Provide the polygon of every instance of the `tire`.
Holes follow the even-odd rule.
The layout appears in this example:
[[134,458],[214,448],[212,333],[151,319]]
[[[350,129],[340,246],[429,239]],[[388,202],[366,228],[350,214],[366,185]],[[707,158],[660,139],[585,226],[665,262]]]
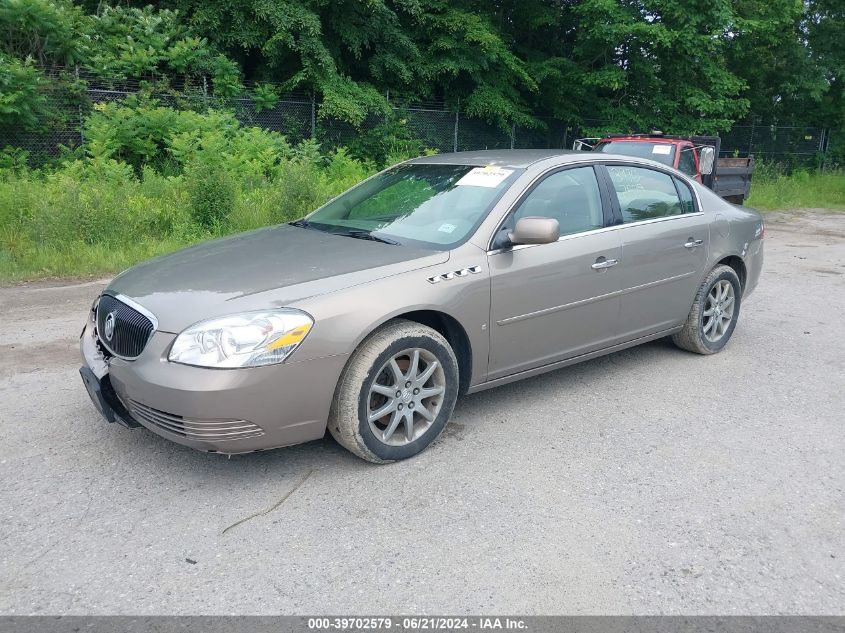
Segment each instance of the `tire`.
[[[387,463],[409,458],[419,453],[432,443],[444,429],[453,411],[459,388],[459,373],[457,360],[451,346],[441,334],[430,328],[414,322],[398,319],[389,322],[376,330],[360,344],[349,360],[339,380],[328,421],[328,429],[338,443],[365,460],[375,463]],[[383,411],[385,415],[374,420],[370,417]]]
[[[677,347],[693,352],[706,355],[717,353],[723,349],[731,337],[739,317],[742,291],[739,279],[735,271],[728,266],[719,265],[708,274],[698,290],[690,312],[682,330],[671,337]],[[720,302],[714,299],[714,294],[719,295],[721,290],[727,289],[725,284],[729,284],[732,301],[728,304],[727,297]],[[729,322],[723,321],[728,310],[731,309]],[[710,310],[716,305],[720,306],[718,310]],[[722,329],[719,335],[720,325]]]

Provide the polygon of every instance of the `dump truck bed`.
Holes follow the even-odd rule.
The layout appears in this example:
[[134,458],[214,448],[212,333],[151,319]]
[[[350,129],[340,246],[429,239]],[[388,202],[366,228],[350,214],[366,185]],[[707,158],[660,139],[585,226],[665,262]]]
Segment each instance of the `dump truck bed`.
[[749,195],[754,164],[753,156],[746,157],[724,157],[716,159],[715,172],[711,188],[719,196],[735,204],[742,204]]

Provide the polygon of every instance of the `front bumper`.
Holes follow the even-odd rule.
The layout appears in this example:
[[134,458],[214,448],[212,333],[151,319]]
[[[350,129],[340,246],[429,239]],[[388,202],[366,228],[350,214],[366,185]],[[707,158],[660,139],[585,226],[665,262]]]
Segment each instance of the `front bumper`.
[[194,367],[168,362],[167,354],[175,335],[158,331],[153,334],[142,354],[135,360],[103,359],[96,344],[94,323],[89,320],[81,338],[81,350],[84,363],[101,381],[107,379],[119,400],[134,421],[167,439],[203,451],[235,454],[286,446],[321,438],[324,434],[336,384],[347,359],[346,355],[332,356],[306,361],[243,369],[211,369]]

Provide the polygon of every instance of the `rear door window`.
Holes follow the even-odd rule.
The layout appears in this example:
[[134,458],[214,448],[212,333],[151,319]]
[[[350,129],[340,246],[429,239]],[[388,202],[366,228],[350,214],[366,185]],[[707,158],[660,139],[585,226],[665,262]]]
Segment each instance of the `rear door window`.
[[608,165],[607,168],[613,188],[617,197],[624,223],[629,223],[682,214],[684,208],[672,177],[662,172],[643,167]]

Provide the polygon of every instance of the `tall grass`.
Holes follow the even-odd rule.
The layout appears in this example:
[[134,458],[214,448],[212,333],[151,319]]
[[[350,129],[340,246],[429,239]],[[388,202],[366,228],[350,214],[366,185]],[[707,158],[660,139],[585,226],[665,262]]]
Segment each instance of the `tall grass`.
[[796,171],[789,175],[774,173],[766,169],[757,171],[753,178],[750,196],[747,202],[748,206],[766,210],[809,208],[836,210],[845,210],[845,171],[818,172]]
[[[141,261],[207,239],[297,219],[371,173],[372,168],[351,159],[341,152],[317,161],[286,161],[273,177],[241,177],[223,172],[192,173],[166,176],[146,168],[139,176],[125,164],[114,161],[75,161],[49,173],[21,169],[0,171],[0,282],[41,278],[90,276],[115,273]],[[209,199],[208,192],[212,190],[219,199]]]

